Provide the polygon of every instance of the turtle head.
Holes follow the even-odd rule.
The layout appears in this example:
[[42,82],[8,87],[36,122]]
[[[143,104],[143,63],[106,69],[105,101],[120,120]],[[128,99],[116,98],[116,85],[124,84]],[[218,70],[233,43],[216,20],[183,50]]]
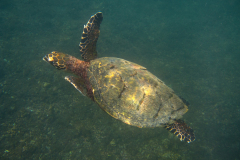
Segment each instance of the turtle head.
[[55,51],[52,51],[52,52],[44,56],[43,59],[45,61],[56,67],[56,68],[60,70],[61,69],[66,69],[66,63],[69,59],[69,55],[59,52]]

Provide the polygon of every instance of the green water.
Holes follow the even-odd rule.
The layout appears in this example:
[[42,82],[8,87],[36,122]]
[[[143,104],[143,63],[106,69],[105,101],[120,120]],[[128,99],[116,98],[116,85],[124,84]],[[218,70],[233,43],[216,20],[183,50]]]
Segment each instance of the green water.
[[[138,160],[142,159],[159,160],[199,160],[224,160],[228,159],[239,160],[240,144],[239,130],[240,120],[240,64],[240,2],[236,0],[226,0],[200,1],[188,0],[178,1],[168,0],[130,1],[126,0],[116,1],[99,1],[87,0],[83,1],[71,0],[34,1],[28,0],[0,0],[0,7],[0,159],[51,159],[112,160]],[[63,78],[69,74],[57,70],[42,60],[43,56],[54,50],[64,52],[80,58],[78,46],[84,24],[96,11],[102,11],[104,16],[97,48],[99,57],[111,56],[126,59],[144,66],[163,81],[191,104],[188,111],[183,118],[195,131],[196,140],[191,143],[181,142],[172,134],[162,128],[147,128],[141,129],[124,124],[108,115],[89,99],[83,96]]]

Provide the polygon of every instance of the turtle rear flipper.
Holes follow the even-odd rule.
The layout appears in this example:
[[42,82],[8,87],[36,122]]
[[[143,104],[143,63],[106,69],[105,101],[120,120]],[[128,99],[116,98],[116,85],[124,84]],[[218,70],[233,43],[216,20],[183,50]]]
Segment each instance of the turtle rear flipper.
[[174,134],[182,141],[184,140],[185,141],[189,143],[195,140],[195,136],[192,129],[183,121],[181,120],[176,120],[175,122],[171,124],[168,124],[164,127],[168,130]]
[[54,66],[58,69],[66,69],[66,63],[69,59],[70,56],[66,54],[59,52],[53,51],[49,54],[47,54],[44,58],[43,56],[43,60],[49,63]]
[[82,35],[80,44],[79,44],[81,55],[84,60],[85,61],[89,62],[91,60],[95,59],[97,56],[96,46],[97,42],[100,32],[100,25],[103,19],[103,15],[102,12],[97,12],[95,15],[91,16],[91,17],[87,23],[84,27]]

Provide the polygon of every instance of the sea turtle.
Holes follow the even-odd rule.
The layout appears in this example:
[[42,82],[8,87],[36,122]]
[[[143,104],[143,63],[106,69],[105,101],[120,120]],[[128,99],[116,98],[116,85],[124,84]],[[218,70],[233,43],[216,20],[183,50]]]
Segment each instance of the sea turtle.
[[90,98],[100,106],[106,112],[113,117],[120,120],[129,125],[140,127],[157,127],[162,126],[174,133],[181,141],[185,141],[189,143],[195,140],[194,131],[179,118],[188,111],[188,103],[183,99],[177,96],[172,89],[165,85],[164,82],[159,79],[148,71],[144,67],[129,61],[120,58],[110,57],[97,58],[96,44],[100,33],[100,25],[103,19],[103,14],[99,12],[92,16],[84,27],[79,47],[83,61],[71,56],[60,52],[54,51],[47,55],[42,59],[59,69],[65,69],[75,74],[77,76],[66,76],[65,79],[73,85],[80,92]]

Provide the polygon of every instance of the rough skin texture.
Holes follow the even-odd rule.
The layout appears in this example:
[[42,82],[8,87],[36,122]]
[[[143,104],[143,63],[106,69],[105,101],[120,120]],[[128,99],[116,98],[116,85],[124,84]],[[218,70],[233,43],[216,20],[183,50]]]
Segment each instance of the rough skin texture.
[[87,74],[89,78],[93,90],[94,100],[99,106],[109,114],[115,118],[121,120],[126,123],[134,126],[141,127],[154,127],[161,126],[167,123],[173,123],[174,119],[178,119],[182,117],[187,111],[187,107],[181,99],[176,95],[172,89],[168,87],[159,79],[155,76],[149,72],[143,67],[134,63],[119,58],[105,57],[90,61],[90,65]]

